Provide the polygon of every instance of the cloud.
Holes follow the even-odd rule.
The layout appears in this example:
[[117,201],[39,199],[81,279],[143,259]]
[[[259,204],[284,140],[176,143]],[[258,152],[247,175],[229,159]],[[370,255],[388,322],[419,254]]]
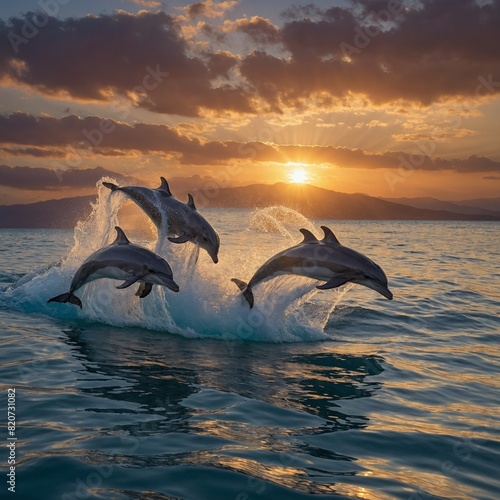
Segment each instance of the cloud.
[[140,12],[135,15],[120,11],[112,15],[89,16],[64,20],[48,17],[44,26],[31,38],[27,38],[25,29],[26,19],[31,19],[35,14],[29,12],[25,18],[11,18],[8,23],[0,20],[0,78],[19,84],[27,85],[45,94],[55,96],[69,96],[82,100],[108,101],[117,96],[124,96],[137,106],[157,112],[190,116],[198,116],[202,109],[221,111],[252,112],[251,98],[241,85],[232,85],[224,79],[227,69],[224,65],[219,72],[217,65],[211,64],[218,55],[209,53],[204,57],[190,55],[188,44],[181,34],[175,18],[163,12]]
[[[500,0],[485,2],[466,0],[454,3],[453,8],[440,0],[423,0],[416,2],[357,0],[345,7],[333,7],[322,10],[312,5],[286,10],[281,27],[263,17],[257,16],[212,24],[208,23],[225,15],[238,2],[206,0],[183,7],[183,16],[172,16],[164,12],[115,13],[64,19],[45,17],[43,25],[32,34],[26,33],[26,23],[38,14],[32,13],[0,22],[0,79],[3,83],[28,86],[46,95],[84,100],[109,101],[118,96],[128,98],[132,104],[155,112],[192,117],[227,112],[256,114],[319,106],[348,105],[355,96],[363,96],[371,104],[412,103],[427,106],[447,99],[478,98],[499,94],[500,90],[500,44],[496,43],[500,21]],[[202,51],[193,34],[218,40],[220,51],[214,53],[206,42]],[[237,36],[249,38],[252,43],[251,53],[235,53],[246,47]]]
[[279,28],[267,19],[258,16],[254,16],[250,19],[244,18],[234,22],[232,30],[244,33],[250,37],[254,42],[265,45],[270,44],[270,45],[279,43],[281,40]]
[[156,0],[129,0],[133,3],[140,6],[150,8],[159,8],[163,6],[164,6],[165,2],[160,1]]
[[367,123],[365,122],[357,122],[353,127],[359,129],[364,128],[383,128],[388,126],[389,124],[385,122],[383,122],[379,120],[374,119]]
[[213,0],[207,0],[195,3],[194,3],[187,6],[182,9],[190,18],[199,17],[212,18],[216,18],[224,16],[228,10],[232,9],[232,8],[238,4],[237,0],[228,0],[216,3],[213,2]]
[[443,126],[439,126],[423,125],[425,126],[415,127],[417,129],[409,133],[393,134],[392,139],[399,142],[407,142],[430,141],[438,143],[450,142],[450,141],[477,134],[477,132],[469,129]]
[[500,162],[491,159],[483,156],[470,155],[467,159],[447,159],[437,158],[433,160],[436,170],[452,170],[463,173],[482,172],[500,172]]
[[[316,94],[324,94],[338,98],[345,98],[355,94],[362,94],[378,105],[401,100],[428,105],[443,99],[467,96],[476,97],[500,93],[500,45],[494,42],[498,37],[500,22],[500,1],[481,3],[471,0],[455,3],[452,10],[447,3],[439,0],[421,0],[419,8],[405,7],[402,2],[381,2],[356,1],[362,12],[339,7],[330,8],[314,18],[298,18],[300,9],[285,23],[280,32],[281,40],[290,57],[279,57],[261,49],[248,55],[240,66],[242,74],[274,108],[292,107]],[[259,26],[254,26],[254,38],[259,36],[255,33]],[[267,28],[262,28],[263,37]]]
[[388,123],[373,119],[368,123],[365,125],[369,128],[380,127],[387,127],[388,125]]
[[62,155],[61,150],[53,148],[45,147],[41,148],[37,147],[2,147],[0,150],[3,153],[10,156],[29,156],[37,158],[48,157],[57,157]]
[[397,152],[374,153],[345,147],[321,146],[282,145],[272,143],[204,140],[182,133],[171,126],[139,123],[134,125],[103,119],[97,116],[83,118],[73,115],[59,119],[47,116],[36,117],[25,113],[14,113],[8,116],[0,115],[0,145],[6,148],[25,148],[26,154],[33,147],[37,153],[45,148],[49,150],[58,149],[91,156],[98,154],[124,155],[139,152],[143,154],[161,154],[176,158],[180,164],[206,165],[229,164],[239,160],[244,163],[259,162],[272,162],[284,164],[291,162],[332,165],[342,168],[379,169],[393,169],[437,171],[448,170],[460,173],[483,172],[500,172],[500,162],[480,155],[459,159],[432,158],[428,155]]
[[25,167],[20,166],[12,167],[4,165],[0,165],[0,185],[3,186],[26,190],[58,190],[70,188],[86,188],[95,187],[97,181],[104,176],[109,176],[123,178],[120,174],[106,170],[100,166],[93,169],[69,169],[65,171],[56,171],[52,169]]
[[294,20],[306,18],[315,18],[323,16],[323,11],[318,7],[311,3],[303,6],[297,5],[293,5],[286,9],[281,15],[284,18],[290,20]]
[[75,115],[71,115],[60,119],[48,116],[37,117],[24,113],[13,113],[8,116],[0,115],[0,143],[11,147],[15,145],[42,148],[46,147],[59,148],[70,146],[80,151],[90,154],[96,150],[114,149],[119,150],[130,150],[172,152],[182,152],[199,144],[199,140],[190,138],[180,134],[173,128],[162,125],[144,124],[140,123],[132,126],[125,123],[102,119],[97,116],[92,116],[81,118]]

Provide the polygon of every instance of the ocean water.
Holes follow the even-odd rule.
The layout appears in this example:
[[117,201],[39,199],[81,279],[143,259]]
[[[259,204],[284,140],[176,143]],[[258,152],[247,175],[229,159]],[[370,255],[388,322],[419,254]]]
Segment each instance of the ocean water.
[[[1,498],[34,499],[131,499],[236,500],[350,498],[377,499],[500,499],[499,465],[500,461],[500,224],[490,222],[310,221],[283,206],[258,210],[203,210],[221,236],[220,262],[215,266],[206,253],[189,244],[173,246],[150,230],[130,231],[120,220],[121,199],[102,195],[91,217],[73,230],[0,230],[0,375],[2,466]],[[393,302],[364,287],[350,284],[338,290],[317,291],[311,279],[282,277],[255,288],[256,306],[250,311],[230,278],[249,279],[258,266],[278,251],[302,240],[298,228],[307,227],[319,236],[322,223],[330,227],[342,243],[368,255],[385,269],[394,298]],[[69,304],[47,304],[47,299],[67,290],[73,274],[86,255],[112,240],[114,224],[122,224],[130,238],[167,256],[182,291],[176,294],[157,286],[143,301],[134,296],[135,287],[117,291],[113,280],[98,280],[79,289],[83,310]],[[7,462],[10,455],[6,412],[9,388],[16,390],[15,496],[8,491]]]

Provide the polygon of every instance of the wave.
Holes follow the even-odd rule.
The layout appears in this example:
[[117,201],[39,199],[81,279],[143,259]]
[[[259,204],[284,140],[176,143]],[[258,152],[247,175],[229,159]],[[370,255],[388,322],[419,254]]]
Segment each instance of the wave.
[[[274,342],[295,342],[331,339],[325,328],[329,317],[348,289],[337,290],[329,294],[328,301],[317,300],[314,280],[295,276],[283,276],[262,284],[256,289],[257,301],[251,310],[229,278],[236,277],[249,277],[264,260],[260,254],[247,253],[240,246],[222,245],[220,262],[215,266],[208,258],[199,258],[199,248],[193,244],[173,245],[168,242],[165,228],[160,228],[156,242],[131,240],[155,251],[169,262],[181,291],[174,293],[160,286],[154,286],[150,295],[142,300],[135,297],[135,286],[120,291],[116,289],[117,281],[103,278],[84,285],[78,294],[83,303],[83,310],[68,304],[47,304],[48,298],[67,291],[73,275],[87,256],[115,239],[114,227],[119,224],[119,211],[126,199],[123,195],[111,194],[99,181],[98,186],[98,197],[88,218],[75,226],[73,246],[59,263],[29,273],[14,283],[4,285],[0,306],[32,313],[40,313],[60,319],[102,323],[123,327],[139,327],[197,338],[216,338],[230,341],[239,339]],[[270,207],[255,212],[248,217],[247,228],[252,231],[277,231],[282,239],[291,241],[292,235],[287,227],[292,219],[302,227],[315,228],[310,221],[297,212],[285,207]],[[117,182],[111,178],[103,178],[108,182]]]

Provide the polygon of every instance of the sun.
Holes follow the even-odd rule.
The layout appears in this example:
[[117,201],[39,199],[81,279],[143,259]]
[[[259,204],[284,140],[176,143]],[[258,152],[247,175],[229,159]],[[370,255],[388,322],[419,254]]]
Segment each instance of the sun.
[[296,184],[302,184],[306,183],[309,179],[309,175],[306,170],[302,167],[303,163],[295,163],[289,162],[287,166],[293,167],[288,174],[290,181]]
[[307,182],[308,178],[308,173],[301,169],[295,169],[289,173],[289,177],[292,182],[295,183],[303,183]]

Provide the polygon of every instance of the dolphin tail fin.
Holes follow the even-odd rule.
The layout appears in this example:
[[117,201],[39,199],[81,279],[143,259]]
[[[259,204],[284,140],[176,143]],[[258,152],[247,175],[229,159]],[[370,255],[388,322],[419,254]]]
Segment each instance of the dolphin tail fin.
[[243,295],[249,304],[250,308],[253,308],[254,302],[254,297],[252,289],[248,285],[247,283],[241,280],[234,278],[230,281],[234,282],[243,293]]
[[82,303],[80,299],[75,295],[71,292],[67,292],[52,298],[47,301],[47,303],[54,302],[65,303],[69,302],[82,308]]
[[102,184],[106,187],[112,191],[115,191],[121,189],[118,186],[112,183],[108,182],[103,182]]

